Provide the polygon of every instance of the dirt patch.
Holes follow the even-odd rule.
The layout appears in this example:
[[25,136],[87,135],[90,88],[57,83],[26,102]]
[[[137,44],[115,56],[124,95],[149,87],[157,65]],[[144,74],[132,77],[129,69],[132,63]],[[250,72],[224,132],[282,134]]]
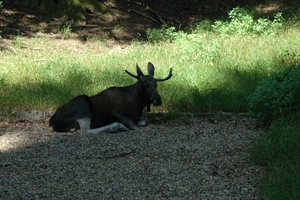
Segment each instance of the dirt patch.
[[[105,39],[113,39],[125,42],[134,39],[146,40],[146,32],[147,28],[158,28],[162,25],[173,26],[177,28],[184,29],[190,28],[194,23],[203,19],[220,17],[225,15],[233,7],[239,4],[232,1],[200,1],[193,0],[176,2],[168,0],[156,0],[152,1],[146,0],[134,1],[124,0],[120,0],[113,4],[109,4],[109,7],[118,14],[114,16],[107,14],[97,18],[91,17],[87,20],[86,26],[72,26],[72,32],[77,34],[80,39],[85,39],[89,37],[99,37]],[[34,36],[39,32],[50,34],[54,34],[58,33],[63,25],[64,20],[57,18],[42,19],[37,12],[19,6],[18,1],[4,0],[3,3],[4,7],[0,16],[1,24],[1,33],[2,37],[7,39],[17,36]],[[101,2],[106,3],[106,1]]]

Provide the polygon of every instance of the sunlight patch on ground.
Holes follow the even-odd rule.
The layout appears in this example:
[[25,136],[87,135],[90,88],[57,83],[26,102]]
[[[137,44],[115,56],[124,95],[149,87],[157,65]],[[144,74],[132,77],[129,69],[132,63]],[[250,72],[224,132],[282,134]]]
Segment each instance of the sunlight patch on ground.
[[259,13],[273,13],[278,12],[282,9],[282,5],[280,4],[265,4],[267,5],[262,5],[258,7],[257,7],[256,11]]
[[70,137],[75,136],[74,133],[62,133],[54,132],[52,128],[48,124],[48,119],[42,119],[40,120],[27,120],[5,121],[0,121],[0,153],[4,153],[13,152],[19,151],[25,148],[33,146],[39,143],[44,143],[49,142],[55,138],[61,136],[66,136]]
[[6,132],[2,135],[0,137],[0,152],[3,153],[11,151],[17,149],[24,148],[24,147],[33,145],[35,143],[29,144],[27,143],[29,142],[23,142],[27,139],[27,135],[17,131],[13,131],[11,132]]

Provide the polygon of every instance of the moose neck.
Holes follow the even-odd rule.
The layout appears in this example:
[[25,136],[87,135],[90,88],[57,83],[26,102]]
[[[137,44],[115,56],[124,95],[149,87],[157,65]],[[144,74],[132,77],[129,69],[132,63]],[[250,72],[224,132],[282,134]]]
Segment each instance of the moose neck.
[[134,84],[129,86],[124,87],[124,93],[129,101],[131,102],[134,107],[136,111],[139,115],[140,116],[142,115],[142,111],[147,105],[151,104],[151,102],[149,98],[145,95],[145,91],[143,91],[142,83],[139,81]]

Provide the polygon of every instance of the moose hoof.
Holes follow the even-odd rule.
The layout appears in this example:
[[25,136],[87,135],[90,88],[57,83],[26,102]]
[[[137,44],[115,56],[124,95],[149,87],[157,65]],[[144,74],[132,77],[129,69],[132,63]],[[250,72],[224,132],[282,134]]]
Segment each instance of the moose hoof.
[[144,127],[147,126],[147,121],[145,120],[140,119],[138,122],[138,126]]
[[129,129],[121,123],[116,122],[112,124],[114,125],[112,126],[108,129],[108,132],[113,133],[119,132],[122,131],[128,131]]

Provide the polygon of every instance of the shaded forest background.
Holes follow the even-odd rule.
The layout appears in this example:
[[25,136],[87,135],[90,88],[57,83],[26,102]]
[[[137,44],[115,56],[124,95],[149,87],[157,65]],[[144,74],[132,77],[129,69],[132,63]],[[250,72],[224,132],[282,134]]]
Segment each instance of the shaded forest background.
[[67,27],[81,39],[85,39],[91,37],[110,38],[122,41],[126,41],[134,39],[146,39],[146,30],[149,28],[159,28],[163,25],[168,27],[172,26],[178,29],[191,29],[195,23],[205,19],[213,20],[225,18],[231,9],[238,6],[243,7],[256,7],[260,14],[265,15],[271,15],[277,12],[286,12],[291,13],[299,7],[299,3],[292,0],[254,0],[250,1],[246,0],[219,0],[215,1],[205,0],[187,0],[183,1],[161,0],[2,0],[3,4],[3,8],[0,18],[1,21],[0,34],[3,38],[11,38],[17,36],[33,36],[38,32],[55,34]]

